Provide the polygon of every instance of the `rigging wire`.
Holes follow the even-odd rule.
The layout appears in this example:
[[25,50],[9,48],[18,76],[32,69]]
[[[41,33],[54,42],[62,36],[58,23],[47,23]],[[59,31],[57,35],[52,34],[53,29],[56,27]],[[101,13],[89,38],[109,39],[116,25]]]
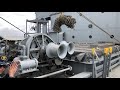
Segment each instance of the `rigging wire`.
[[120,43],[120,41],[114,37],[114,35],[109,34],[109,33],[99,26],[91,20],[81,13],[79,12],[77,12],[78,14],[88,21],[94,25],[98,28],[105,33],[110,36],[110,38],[114,39],[115,40]]

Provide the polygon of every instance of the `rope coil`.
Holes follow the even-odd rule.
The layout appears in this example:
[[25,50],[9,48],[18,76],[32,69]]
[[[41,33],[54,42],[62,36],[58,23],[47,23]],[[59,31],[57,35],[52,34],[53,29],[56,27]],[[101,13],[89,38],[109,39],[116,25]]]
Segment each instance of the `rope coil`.
[[53,31],[58,32],[58,33],[62,31],[61,28],[62,25],[65,25],[69,28],[73,29],[75,25],[76,21],[76,19],[75,18],[71,18],[73,17],[71,16],[62,15],[56,19],[53,27]]

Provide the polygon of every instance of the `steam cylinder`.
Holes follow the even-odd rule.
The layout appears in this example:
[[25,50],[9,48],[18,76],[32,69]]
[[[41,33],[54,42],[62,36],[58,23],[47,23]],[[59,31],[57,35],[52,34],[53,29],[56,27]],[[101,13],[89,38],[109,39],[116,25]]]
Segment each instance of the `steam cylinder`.
[[19,69],[24,70],[37,68],[38,67],[38,63],[37,59],[33,58],[34,59],[28,59],[21,61],[21,60],[17,58],[18,59],[14,59],[14,61],[18,61],[19,63]]

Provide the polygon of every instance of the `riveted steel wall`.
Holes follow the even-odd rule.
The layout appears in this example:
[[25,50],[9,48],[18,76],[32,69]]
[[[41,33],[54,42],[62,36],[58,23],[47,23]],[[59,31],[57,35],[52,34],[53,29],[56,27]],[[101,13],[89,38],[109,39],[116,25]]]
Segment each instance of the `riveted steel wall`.
[[[117,41],[113,40],[107,35],[103,32],[93,25],[93,27],[91,28],[88,27],[91,23],[84,19],[83,17],[79,16],[77,12],[64,12],[65,15],[70,15],[74,17],[75,19],[76,17],[76,22],[77,22],[75,26],[75,30],[70,29],[63,25],[62,28],[61,26],[63,32],[65,32],[65,40],[70,41],[84,43],[84,42],[91,43],[104,41],[109,42],[115,42]],[[80,12],[82,13],[94,22],[105,30],[110,34],[116,36],[114,37],[118,39],[119,41],[120,39],[120,12],[103,12],[105,13],[99,12]],[[59,12],[36,12],[36,18],[43,18],[48,17],[52,14],[57,13]],[[59,15],[60,14],[58,14],[51,16],[52,26],[52,28],[55,20]],[[57,39],[55,37],[57,36],[55,35],[54,34],[53,38],[56,42]],[[91,34],[92,38],[90,39],[89,37]]]

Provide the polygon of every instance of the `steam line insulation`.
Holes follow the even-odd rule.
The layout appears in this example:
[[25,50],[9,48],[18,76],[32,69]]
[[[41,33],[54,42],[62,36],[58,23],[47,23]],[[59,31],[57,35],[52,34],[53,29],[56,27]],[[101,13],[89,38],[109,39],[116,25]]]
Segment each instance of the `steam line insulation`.
[[86,16],[79,12],[77,12],[78,14],[88,21],[94,25],[98,28],[105,33],[110,36],[110,38],[114,39],[115,40],[120,43],[120,41],[114,37],[114,36],[110,34],[106,31],[96,24],[91,20],[86,17]]

